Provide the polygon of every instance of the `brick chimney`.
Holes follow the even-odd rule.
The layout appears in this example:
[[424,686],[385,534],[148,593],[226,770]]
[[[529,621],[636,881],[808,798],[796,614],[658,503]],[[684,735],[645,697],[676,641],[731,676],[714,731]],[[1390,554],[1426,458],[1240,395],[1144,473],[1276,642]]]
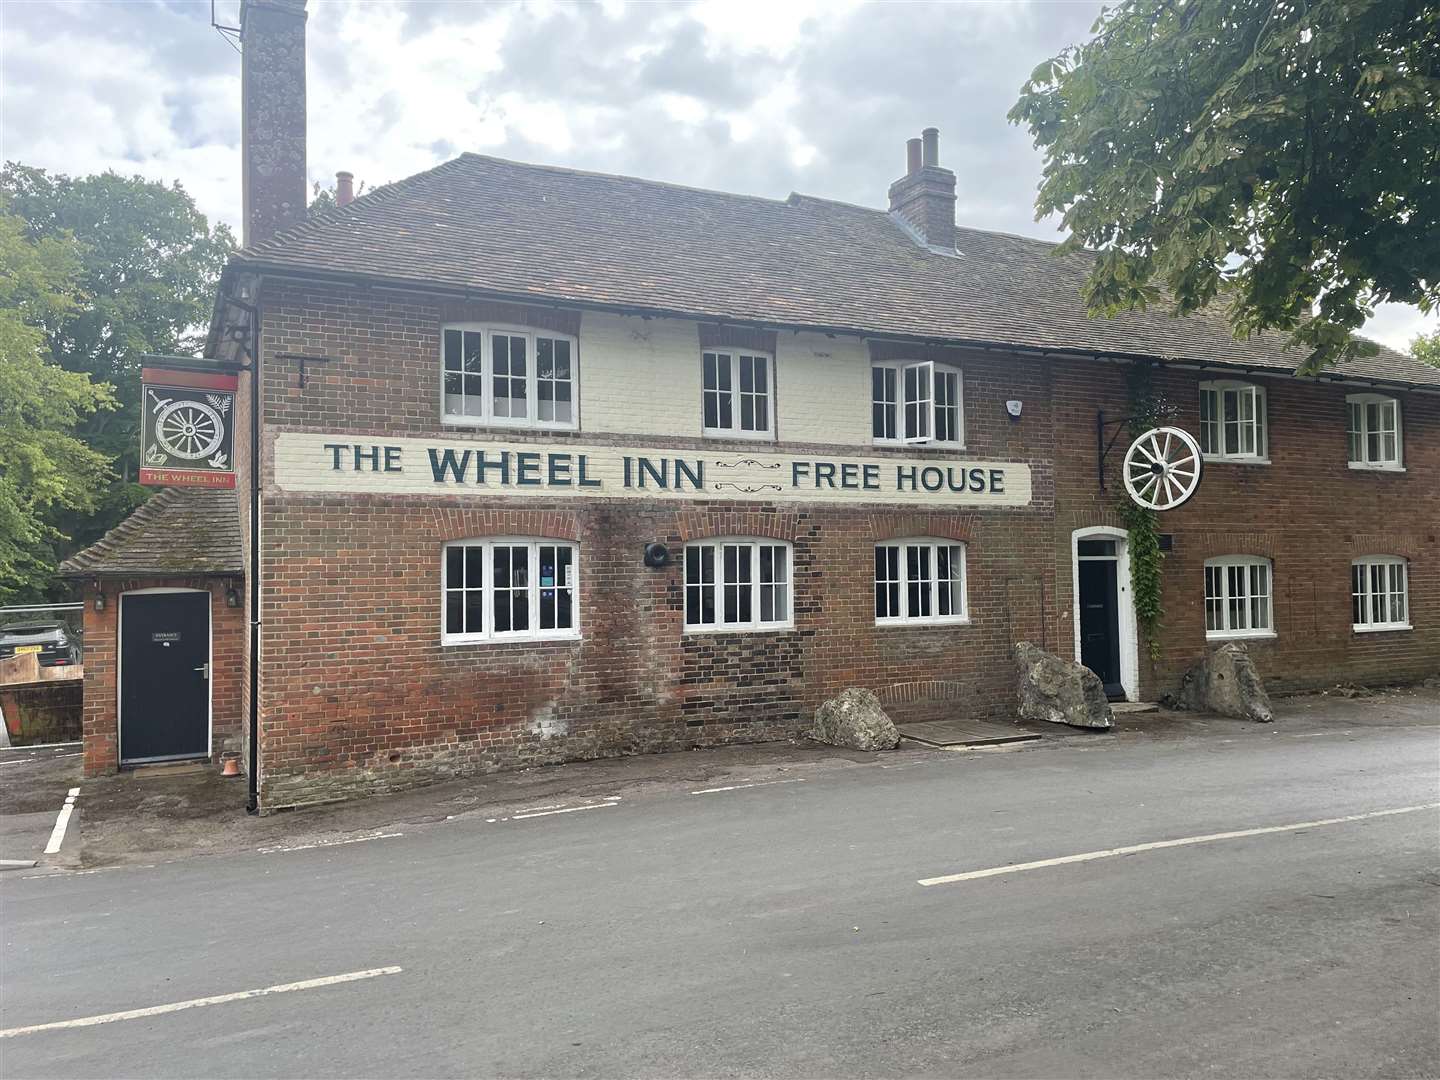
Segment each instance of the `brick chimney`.
[[240,11],[242,62],[242,188],[243,210],[242,243],[248,248],[301,221],[306,213],[306,107],[305,0],[242,0]]
[[938,128],[924,129],[921,140],[912,139],[907,142],[907,174],[892,184],[889,190],[890,213],[899,217],[927,246],[949,250],[955,247],[956,176],[952,171],[938,166]]
[[338,207],[346,206],[354,200],[353,173],[346,171],[337,171],[336,176],[336,191],[335,202]]

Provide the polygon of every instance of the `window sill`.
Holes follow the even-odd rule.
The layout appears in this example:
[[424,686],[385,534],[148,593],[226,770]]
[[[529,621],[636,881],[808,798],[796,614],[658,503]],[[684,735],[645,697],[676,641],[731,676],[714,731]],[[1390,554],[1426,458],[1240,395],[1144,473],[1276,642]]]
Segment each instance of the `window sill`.
[[767,442],[776,442],[774,433],[769,431],[759,432],[734,431],[721,429],[702,428],[702,437],[709,439],[728,439]]
[[777,633],[792,632],[795,628],[793,623],[779,624],[734,625],[723,626],[719,625],[684,626],[682,631],[685,636],[699,636],[719,634],[738,634]]
[[1404,465],[1361,462],[1348,462],[1348,469],[1359,471],[1398,473],[1406,473]]
[[1207,455],[1202,455],[1203,462],[1207,464],[1238,465],[1260,465],[1267,466],[1271,464],[1269,457]]
[[1243,631],[1241,632],[1207,632],[1206,641],[1219,641],[1270,640],[1279,637],[1275,631]]
[[967,448],[963,442],[939,441],[934,440],[923,442],[906,442],[898,439],[886,440],[872,437],[871,446],[878,448],[908,450],[926,450],[963,451]]
[[501,419],[468,417],[442,414],[441,421],[442,425],[448,427],[474,429],[493,429],[511,431],[580,431],[578,423],[565,423],[534,421],[509,421]]
[[967,626],[971,624],[969,617],[954,617],[906,618],[876,619],[874,625],[878,628],[915,628],[956,627]]
[[1361,634],[1392,632],[1404,632],[1413,630],[1413,626],[1407,623],[1403,624],[1352,625],[1352,633]]
[[448,647],[474,645],[519,644],[536,644],[578,642],[582,636],[578,631],[571,633],[548,634],[540,635],[509,634],[497,635],[469,635],[461,637],[443,636],[441,642],[442,647]]

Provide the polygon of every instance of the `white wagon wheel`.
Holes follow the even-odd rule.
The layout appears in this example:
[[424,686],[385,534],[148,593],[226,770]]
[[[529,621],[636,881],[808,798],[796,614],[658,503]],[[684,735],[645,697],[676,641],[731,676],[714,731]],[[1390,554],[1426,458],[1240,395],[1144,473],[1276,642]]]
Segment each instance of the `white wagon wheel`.
[[201,402],[187,400],[171,401],[156,412],[154,423],[156,440],[165,451],[174,457],[186,460],[197,460],[207,457],[220,446],[224,435],[224,421],[217,411]]
[[1188,500],[1198,488],[1202,469],[1202,457],[1199,445],[1191,435],[1177,427],[1160,427],[1148,431],[1136,438],[1127,451],[1123,463],[1123,478],[1126,489],[1133,501],[1141,506],[1158,511],[1175,509]]

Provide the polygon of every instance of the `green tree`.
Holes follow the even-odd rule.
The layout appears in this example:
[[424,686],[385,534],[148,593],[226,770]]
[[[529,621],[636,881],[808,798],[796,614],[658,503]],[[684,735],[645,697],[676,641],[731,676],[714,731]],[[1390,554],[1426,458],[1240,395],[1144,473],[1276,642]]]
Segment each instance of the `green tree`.
[[1440,330],[1427,334],[1417,335],[1410,344],[1410,352],[1417,359],[1432,366],[1440,367]]
[[81,256],[74,239],[65,233],[38,238],[28,237],[24,221],[7,211],[0,198],[0,603],[41,599],[50,593],[56,562],[55,543],[64,539],[52,522],[57,511],[92,512],[110,476],[107,457],[86,445],[75,432],[87,418],[114,406],[109,387],[92,381],[86,373],[65,371],[52,360],[47,338],[81,309],[74,288],[81,272]]
[[235,245],[230,230],[223,224],[211,226],[182,187],[112,173],[75,178],[9,162],[0,173],[0,196],[25,223],[27,236],[36,241],[72,235],[78,246],[77,290],[87,298],[44,326],[51,358],[65,369],[113,386],[118,408],[90,413],[78,431],[84,442],[115,465],[95,507],[60,509],[56,527],[72,539],[60,554],[94,541],[142,502],[149,492],[138,485],[141,354],[191,354],[200,348],[222,267]]
[[1038,66],[1024,86],[1009,119],[1027,125],[1047,160],[1036,203],[1038,217],[1058,212],[1069,234],[1061,249],[1088,246],[1100,253],[1083,294],[1092,314],[1110,314],[1165,299],[1182,315],[1224,298],[1237,336],[1278,328],[1307,350],[1306,371],[1375,348],[1352,337],[1379,301],[1405,302],[1429,310],[1440,302],[1440,4],[1429,0],[1123,0],[1098,18],[1089,40]]

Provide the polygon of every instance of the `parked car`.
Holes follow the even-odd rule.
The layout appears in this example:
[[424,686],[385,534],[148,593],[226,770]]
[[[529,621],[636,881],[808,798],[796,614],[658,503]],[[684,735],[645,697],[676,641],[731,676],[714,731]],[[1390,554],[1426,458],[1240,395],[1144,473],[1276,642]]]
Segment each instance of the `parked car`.
[[27,653],[37,653],[39,665],[49,667],[75,665],[80,663],[81,655],[79,644],[63,622],[30,622],[0,627],[0,660]]

